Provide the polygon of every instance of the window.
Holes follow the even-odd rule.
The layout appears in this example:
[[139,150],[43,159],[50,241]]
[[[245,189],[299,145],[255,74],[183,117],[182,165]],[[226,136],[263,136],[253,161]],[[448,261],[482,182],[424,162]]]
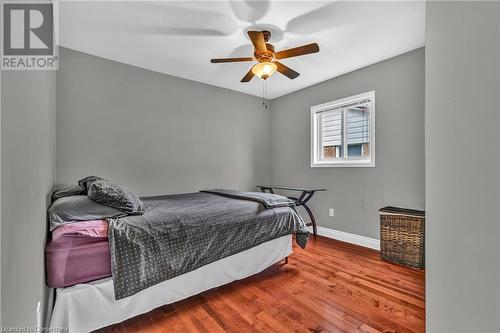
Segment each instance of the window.
[[366,93],[319,105],[311,107],[311,167],[375,167],[375,91]]

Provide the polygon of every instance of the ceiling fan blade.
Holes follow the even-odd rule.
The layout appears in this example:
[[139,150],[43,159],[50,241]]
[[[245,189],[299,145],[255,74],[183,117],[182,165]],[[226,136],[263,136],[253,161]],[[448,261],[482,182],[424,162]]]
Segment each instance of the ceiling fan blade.
[[294,79],[296,78],[301,74],[297,72],[288,67],[277,61],[274,61],[274,63],[277,67],[277,71],[281,73],[291,79]]
[[254,75],[252,71],[253,65],[252,67],[241,80],[241,82],[248,82],[252,79]]
[[223,63],[234,62],[238,62],[253,61],[253,58],[251,57],[242,57],[238,58],[228,58],[210,59],[211,63]]
[[319,47],[317,43],[313,43],[305,45],[302,46],[289,49],[277,52],[274,56],[278,59],[282,59],[299,56],[319,52]]
[[261,1],[229,1],[229,3],[235,16],[240,20],[247,23],[254,23],[258,21],[264,17],[268,11],[270,6],[270,0],[265,0]]
[[[335,1],[324,5],[307,13],[303,14],[292,19],[287,24],[286,31],[295,34],[306,35],[326,30],[347,26],[365,21],[370,20],[370,16],[366,17],[366,13],[373,13],[373,9],[371,4],[367,2],[362,4],[356,3]],[[368,6],[368,10],[364,9]]]
[[[189,3],[182,1],[174,3],[169,1],[150,1],[146,3],[139,1],[107,1],[99,3],[99,15],[94,15],[84,20],[77,19],[68,24],[72,27],[89,26],[97,31],[109,28],[112,32],[141,34],[183,36],[229,36],[236,32],[239,27],[239,22],[231,13],[214,10],[205,6],[193,6]],[[61,12],[67,13],[73,18],[72,13],[89,10],[85,3],[76,5],[76,3],[61,8]],[[109,25],[109,18],[104,14],[110,12],[116,13],[113,20],[113,24]]]
[[117,28],[116,31],[125,32],[135,34],[153,35],[162,36],[192,36],[196,37],[201,36],[225,36],[224,32],[214,29],[183,28],[166,26],[133,26],[129,24]]
[[261,31],[248,31],[249,38],[250,38],[256,50],[260,52],[264,52],[268,50],[267,49],[263,34]]

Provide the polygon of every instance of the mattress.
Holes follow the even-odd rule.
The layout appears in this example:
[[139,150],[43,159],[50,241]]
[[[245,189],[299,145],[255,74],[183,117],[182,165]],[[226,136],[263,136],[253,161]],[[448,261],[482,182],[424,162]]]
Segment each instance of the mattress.
[[78,222],[62,226],[55,229],[52,234],[52,240],[47,243],[45,251],[47,280],[47,286],[55,288],[60,288],[104,278],[111,276],[111,260],[109,244],[107,234],[107,222],[99,220],[97,221],[90,221]]

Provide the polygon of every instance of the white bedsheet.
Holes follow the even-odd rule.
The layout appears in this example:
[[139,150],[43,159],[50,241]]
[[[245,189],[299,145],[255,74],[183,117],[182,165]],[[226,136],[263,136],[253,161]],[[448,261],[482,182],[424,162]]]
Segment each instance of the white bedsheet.
[[221,285],[253,275],[265,269],[289,255],[292,251],[292,236],[284,236],[204,266],[195,270],[153,286],[127,298],[118,301],[114,299],[113,280],[109,278],[56,290],[56,299],[50,323],[51,328],[66,328],[71,332],[86,332],[120,322],[132,317],[149,311],[162,305],[172,303]]

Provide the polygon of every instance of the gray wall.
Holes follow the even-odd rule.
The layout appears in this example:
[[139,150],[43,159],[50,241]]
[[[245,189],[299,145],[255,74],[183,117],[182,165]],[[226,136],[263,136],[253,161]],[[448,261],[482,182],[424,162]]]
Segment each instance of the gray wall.
[[500,5],[496,3],[474,2],[433,2],[427,2],[426,87],[426,205],[427,212],[426,231],[426,290],[427,332],[499,332],[499,229],[499,198],[500,104],[498,98],[500,91],[500,44]]
[[1,204],[2,208],[1,215],[2,223],[1,248],[2,326],[34,326],[36,322],[36,307],[38,299],[43,302],[45,292],[44,251],[46,227],[46,219],[47,197],[52,188],[55,169],[55,73],[40,71],[4,71],[2,75],[1,126]]
[[2,196],[1,185],[2,187],[1,180],[1,171],[2,169],[1,164],[2,166],[1,159],[1,127],[2,103],[2,72],[0,69],[0,327],[2,324],[2,277],[2,264],[1,266],[2,258],[1,260],[2,254],[2,244],[1,240],[2,236],[1,229],[2,231],[2,218],[1,214],[2,210]]
[[[279,98],[272,101],[272,147],[273,157],[272,182],[278,184],[326,187],[328,191],[316,195],[312,202],[312,207],[319,225],[337,230],[379,239],[379,228],[378,209],[386,205],[394,205],[420,209],[424,207],[424,50],[420,49],[364,68]],[[376,90],[376,168],[310,168],[310,107],[315,105],[366,92]],[[328,215],[329,208],[335,208],[335,217],[331,219]]]
[[144,195],[186,192],[215,187],[224,187],[249,189],[261,182],[269,181],[271,164],[270,137],[270,112],[261,107],[261,101],[255,97],[142,69],[62,48],[60,49],[61,63],[57,76],[57,183],[74,183],[79,178],[94,174],[120,182]]
[[1,185],[2,187],[1,180],[1,171],[2,169],[1,164],[2,166],[1,160],[2,162],[1,155],[1,128],[2,103],[2,72],[0,69],[0,327],[2,324],[2,289],[2,264],[1,266],[2,258],[1,260],[2,254],[2,241],[1,243],[2,233],[2,213],[1,215],[2,209],[2,196]]

